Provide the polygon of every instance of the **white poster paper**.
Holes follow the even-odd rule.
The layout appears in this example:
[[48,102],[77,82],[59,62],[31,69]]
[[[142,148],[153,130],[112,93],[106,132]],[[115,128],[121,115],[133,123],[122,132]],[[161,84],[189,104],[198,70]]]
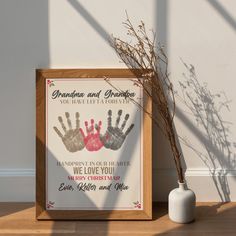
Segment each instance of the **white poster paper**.
[[136,103],[142,104],[143,99],[142,95],[142,91],[139,87],[134,85],[134,81],[129,79],[111,79],[110,82],[113,86],[103,79],[86,78],[86,79],[55,78],[46,80],[46,143],[47,147],[46,156],[46,210],[143,210],[143,138],[142,121],[143,117],[142,110]]

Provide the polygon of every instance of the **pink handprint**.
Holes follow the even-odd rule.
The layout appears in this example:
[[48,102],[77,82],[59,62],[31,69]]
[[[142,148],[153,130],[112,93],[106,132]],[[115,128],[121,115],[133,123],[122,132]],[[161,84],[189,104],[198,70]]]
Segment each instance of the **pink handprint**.
[[[91,119],[91,125],[89,128],[87,120],[86,122],[85,120],[85,124],[87,135],[86,137],[82,129],[79,130],[84,138],[84,142],[85,146],[88,151],[96,151],[100,150],[103,146],[103,144],[100,139],[100,132],[102,123],[100,120],[97,126],[97,123],[94,128],[94,121],[95,120]],[[94,132],[94,129],[96,129],[96,132]]]

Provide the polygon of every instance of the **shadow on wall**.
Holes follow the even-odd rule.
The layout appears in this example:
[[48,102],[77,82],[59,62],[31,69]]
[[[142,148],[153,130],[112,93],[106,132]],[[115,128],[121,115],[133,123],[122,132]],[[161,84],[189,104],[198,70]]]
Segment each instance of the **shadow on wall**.
[[193,65],[187,65],[184,61],[183,63],[187,72],[183,74],[185,80],[179,83],[181,88],[182,94],[178,96],[189,110],[195,121],[199,131],[196,133],[191,129],[196,135],[206,151],[205,154],[195,148],[193,144],[188,140],[186,138],[180,137],[182,142],[194,151],[207,167],[220,198],[222,202],[226,202],[230,201],[230,191],[227,178],[229,170],[234,170],[236,166],[236,158],[231,149],[235,147],[236,143],[231,141],[229,137],[230,135],[230,127],[231,123],[224,120],[223,117],[223,112],[230,110],[229,105],[230,102],[224,92],[216,93],[212,93],[207,86],[207,84],[202,84],[198,79]]
[[[223,112],[215,110],[212,116],[213,121],[207,125],[212,126],[209,135],[203,135],[179,108],[176,110],[176,116],[186,124],[191,131],[199,140],[205,148],[206,154],[204,155],[196,150],[193,145],[187,144],[198,153],[202,160],[208,167],[215,186],[222,201],[230,201],[230,190],[228,184],[227,177],[228,173],[227,169],[233,170],[236,166],[235,161],[235,156],[233,156],[232,150],[236,145],[234,142],[230,142],[228,136],[230,124],[223,121],[221,116]],[[157,141],[158,145],[153,149],[154,163],[154,169],[161,165],[158,169],[159,175],[155,178],[153,178],[155,184],[165,192],[155,190],[152,192],[156,193],[156,199],[161,200],[167,199],[166,193],[175,187],[177,176],[171,170],[167,177],[166,170],[174,169],[171,158],[171,152],[166,139],[157,128],[154,128],[153,133],[153,141]],[[156,29],[158,42],[164,45],[168,56],[168,25],[169,7],[168,9],[169,1],[167,0],[156,0]],[[206,0],[211,6],[228,24],[232,29],[236,30],[236,22],[234,18],[218,0]],[[206,88],[205,92],[210,94],[205,94],[214,102],[218,102],[218,105],[223,102],[227,102],[227,100],[222,93],[219,97],[211,97],[213,96]],[[213,122],[219,122],[223,130],[222,133]],[[226,108],[226,104],[221,104],[221,109]],[[217,136],[221,141],[215,142],[214,140]],[[179,140],[187,145],[186,140]],[[189,69],[191,69],[186,67],[190,75],[191,73]],[[186,168],[186,164],[184,162],[182,166]],[[214,167],[219,168],[220,171],[214,169]],[[206,127],[202,127],[202,128],[206,131]],[[206,105],[207,100],[203,101]],[[204,91],[204,86],[201,87]],[[216,107],[212,108],[213,109],[217,109]],[[212,136],[216,134],[216,137]]]
[[230,26],[236,31],[236,22],[234,18],[235,17],[231,15],[224,7],[219,1],[215,0],[207,0],[207,1],[219,14],[228,24]]
[[[34,169],[35,153],[35,68],[42,67],[48,67],[50,61],[49,52],[48,13],[48,0],[43,0],[39,1],[33,0],[24,0],[20,1],[14,0],[0,0],[0,30],[1,34],[0,47],[0,105],[2,114],[0,123],[1,137],[0,147],[1,151],[1,168],[9,169],[13,168]],[[33,188],[32,190],[32,196],[27,196],[26,201],[34,198]],[[11,148],[8,147],[12,144]]]
[[[167,201],[168,193],[178,185],[177,180],[178,179],[177,174],[176,168],[174,163],[173,156],[170,145],[168,140],[158,127],[153,126],[153,172],[153,187],[154,201]],[[157,36],[156,40],[156,44],[160,43],[164,48],[166,55],[168,55],[169,48],[168,41],[168,30],[169,12],[168,8],[169,4],[169,0],[156,0],[156,22],[155,29]],[[183,170],[186,170],[186,164],[184,158],[181,159]],[[178,138],[176,138],[179,149],[182,152],[181,146]],[[157,111],[154,106],[153,111],[156,115]]]
[[97,22],[97,21],[87,10],[78,0],[67,0],[69,4],[73,7],[75,11],[85,19],[89,24],[100,36],[102,38],[109,44],[110,44],[110,34],[104,29],[102,25]]

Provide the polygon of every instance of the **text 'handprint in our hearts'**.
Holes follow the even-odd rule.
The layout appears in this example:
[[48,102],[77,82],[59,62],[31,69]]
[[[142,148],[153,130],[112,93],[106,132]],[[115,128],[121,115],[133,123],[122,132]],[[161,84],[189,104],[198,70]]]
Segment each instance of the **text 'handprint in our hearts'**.
[[77,111],[75,115],[76,121],[76,126],[73,130],[69,112],[65,112],[65,116],[67,120],[68,130],[65,125],[61,116],[58,117],[58,119],[64,132],[64,136],[57,127],[53,127],[55,131],[62,140],[66,148],[70,152],[76,152],[81,150],[85,147],[89,151],[96,151],[100,150],[103,146],[108,149],[115,150],[120,149],[125,140],[127,136],[133,128],[134,124],[130,125],[125,132],[123,131],[129,118],[129,114],[126,114],[122,123],[120,127],[119,125],[122,114],[122,110],[119,110],[117,116],[116,121],[114,127],[112,124],[112,112],[110,109],[108,112],[107,125],[107,129],[103,135],[100,133],[102,124],[100,120],[96,125],[93,118],[90,121],[90,126],[88,121],[85,122],[86,135],[82,128],[80,128],[79,114]]

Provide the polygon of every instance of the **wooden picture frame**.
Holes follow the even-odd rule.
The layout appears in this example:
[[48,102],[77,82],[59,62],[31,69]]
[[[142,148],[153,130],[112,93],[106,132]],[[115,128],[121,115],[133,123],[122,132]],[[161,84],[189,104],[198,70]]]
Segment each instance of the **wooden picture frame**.
[[[137,76],[141,78],[141,74],[138,70],[120,69],[37,69],[36,72],[36,219],[41,220],[148,220],[152,219],[152,124],[150,116],[136,105],[129,102],[123,106],[130,110],[135,105],[137,110],[141,115],[137,120],[141,122],[140,129],[135,122],[130,127],[130,138],[124,141],[125,149],[123,146],[118,150],[112,150],[112,145],[106,144],[110,149],[104,149],[106,140],[110,140],[110,136],[104,135],[104,143],[103,152],[110,152],[112,157],[119,151],[123,149],[123,154],[120,154],[120,158],[127,154],[124,152],[130,148],[135,132],[140,132],[140,139],[137,138],[142,148],[133,150],[133,153],[139,152],[140,156],[140,160],[136,161],[137,154],[131,162],[125,161],[118,163],[124,165],[128,163],[129,167],[113,167],[120,171],[117,179],[127,179],[131,184],[126,191],[121,191],[117,192],[117,197],[115,190],[106,189],[102,189],[105,185],[93,185],[99,187],[99,192],[94,191],[94,196],[82,189],[80,193],[72,190],[66,185],[60,189],[61,185],[56,185],[58,179],[63,178],[66,167],[71,172],[71,166],[63,166],[64,164],[69,165],[69,160],[72,160],[71,156],[76,154],[81,161],[80,151],[74,152],[74,146],[68,148],[66,141],[56,129],[55,126],[61,129],[60,122],[63,127],[63,122],[60,117],[56,120],[50,117],[54,117],[60,107],[60,102],[67,102],[71,103],[70,105],[61,105],[62,109],[61,115],[66,125],[71,125],[70,119],[74,126],[75,118],[73,112],[65,118],[65,111],[73,109],[72,108],[72,97],[65,97],[69,100],[58,100],[63,98],[63,88],[67,89],[64,95],[72,88],[77,92],[77,88],[81,88],[86,96],[85,88],[91,85],[99,88],[88,95],[96,96],[95,91],[102,90],[95,99],[104,91],[99,86],[104,86],[104,82],[109,85],[114,94],[116,89],[110,84],[116,83],[124,87],[128,83],[130,92],[135,89],[138,91],[133,82]],[[86,175],[83,171],[83,174],[73,176],[73,178],[88,178],[88,176],[97,176],[112,186],[114,182],[105,181],[106,176],[101,174],[100,170],[97,165],[96,174]],[[143,105],[146,111],[151,112],[152,107],[150,99],[144,96],[137,98],[143,101]],[[131,202],[127,203],[127,209],[121,207],[125,199],[131,199],[136,194],[142,199],[138,201],[133,201],[133,208],[130,207]],[[99,105],[94,104],[92,107],[76,105],[75,110],[81,107],[81,113],[88,108],[95,117],[95,111]],[[90,152],[84,148],[82,152],[87,153],[81,164],[87,165],[84,160],[99,152]],[[137,187],[141,193],[135,193],[136,186],[139,180],[131,181],[134,175],[140,176],[140,187]],[[58,161],[56,153],[61,154],[63,152],[68,153],[68,156],[63,156],[67,161]],[[113,124],[119,121],[116,108],[111,116]],[[97,162],[97,164],[113,165],[113,162]],[[96,199],[101,202],[104,201],[104,205],[96,206]],[[80,126],[84,127],[84,120],[80,116]],[[126,117],[124,111],[121,118],[120,125]],[[90,204],[90,198],[96,208],[89,208]],[[140,166],[140,173],[131,166]],[[95,171],[95,168],[84,167],[84,170],[90,170]],[[103,120],[104,126],[109,122],[109,118]],[[57,202],[51,201],[50,196],[56,197]],[[92,122],[91,126],[87,126],[89,133],[93,128]],[[78,160],[73,158],[74,165],[78,165]],[[51,155],[56,155],[55,160],[51,161]],[[51,120],[56,123],[52,130]],[[60,93],[54,92],[58,90],[61,92],[61,96],[55,97]],[[105,199],[99,198],[102,194],[106,195]],[[79,195],[75,200],[74,192]],[[106,208],[106,198],[109,203]],[[66,202],[65,198],[69,200],[71,195],[71,200]],[[84,209],[81,204],[87,205]],[[116,105],[108,105],[112,108]],[[76,123],[78,118],[76,112]],[[125,100],[130,99],[125,96]],[[89,163],[93,166],[93,161]],[[67,178],[72,178],[70,174]],[[95,184],[95,180],[90,182]],[[138,88],[142,94],[141,88]],[[108,78],[109,82],[104,78]],[[83,85],[81,81],[85,81]]]

